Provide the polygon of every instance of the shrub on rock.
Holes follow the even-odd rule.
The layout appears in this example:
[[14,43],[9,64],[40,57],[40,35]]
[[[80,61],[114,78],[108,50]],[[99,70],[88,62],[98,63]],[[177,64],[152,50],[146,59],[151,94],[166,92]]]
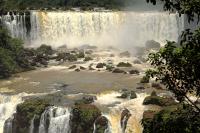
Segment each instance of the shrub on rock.
[[102,68],[107,65],[104,63],[98,63],[96,67],[97,68]]
[[79,105],[75,105],[72,109],[71,115],[72,114],[70,119],[71,133],[88,133],[93,132],[93,126],[96,119],[101,116],[101,112],[96,106],[88,104],[83,104]]
[[[165,97],[155,96],[149,96],[145,98],[143,102],[143,105],[148,105],[152,104],[153,105],[164,106],[168,106],[177,104],[174,100],[173,98],[169,97],[163,98]],[[152,95],[154,95],[153,93]]]
[[118,67],[132,67],[132,64],[131,64],[127,62],[127,63],[124,62],[120,62],[117,66]]
[[84,61],[88,61],[93,60],[91,57],[85,57]]
[[15,130],[15,131],[20,133],[25,132],[29,132],[30,123],[34,116],[35,116],[34,123],[34,125],[37,131],[38,127],[39,129],[40,119],[41,115],[50,104],[47,101],[39,99],[29,99],[25,101],[25,102],[18,105],[17,106],[16,113],[13,120],[14,124],[13,124],[16,129]]
[[189,105],[177,105],[179,106],[174,106],[166,107],[158,113],[150,111],[144,113],[143,115],[142,124],[144,128],[143,133],[199,133],[200,131],[200,116],[198,112],[194,111],[194,109]]

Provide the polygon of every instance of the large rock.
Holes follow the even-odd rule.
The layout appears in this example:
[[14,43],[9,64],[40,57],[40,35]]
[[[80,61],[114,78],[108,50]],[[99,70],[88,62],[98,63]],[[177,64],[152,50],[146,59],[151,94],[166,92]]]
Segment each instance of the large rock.
[[176,105],[177,104],[174,100],[173,98],[169,97],[163,97],[157,96],[151,95],[153,96],[149,96],[144,99],[143,104],[144,105],[150,105],[150,104],[154,105],[163,106],[167,106]]
[[124,109],[121,114],[120,124],[122,129],[122,132],[125,133],[126,127],[127,127],[127,123],[129,119],[131,116],[131,114],[129,110],[128,109]]
[[141,73],[137,70],[130,70],[129,72],[130,74],[134,74],[139,75]]
[[96,101],[96,97],[94,96],[84,96],[82,99],[75,101],[75,105],[88,104],[90,104],[94,102],[95,99]]
[[81,105],[77,105],[72,108],[70,121],[71,133],[92,133],[94,129],[94,123],[97,118],[101,116],[101,112],[96,106],[89,104],[83,104]]
[[160,43],[157,42],[153,40],[148,40],[150,41],[147,41],[145,45],[146,47],[146,49],[159,49],[161,47]]
[[99,117],[95,120],[95,124],[96,130],[92,133],[105,133],[105,130],[108,129],[108,123],[109,123],[107,118],[105,116],[101,116]]
[[118,67],[132,67],[132,64],[131,64],[127,62],[127,63],[124,62],[120,62],[117,66]]
[[68,68],[69,69],[75,69],[76,67],[76,65],[73,65]]
[[112,73],[125,73],[125,71],[117,68],[113,70]]
[[96,66],[96,68],[102,68],[107,65],[104,63],[98,63]]
[[88,61],[93,60],[92,58],[88,56],[89,57],[85,57],[84,61]]
[[134,91],[130,91],[125,89],[126,90],[122,90],[122,92],[121,96],[116,97],[119,98],[126,99],[127,98],[132,99],[137,98],[137,96],[135,92]]
[[38,131],[39,126],[40,122],[40,119],[41,115],[50,104],[47,101],[39,99],[27,99],[29,100],[25,100],[25,102],[18,105],[17,104],[16,114],[14,116],[13,125],[15,128],[16,133],[28,133],[29,131],[30,124],[33,117],[35,117],[34,122],[35,131]]

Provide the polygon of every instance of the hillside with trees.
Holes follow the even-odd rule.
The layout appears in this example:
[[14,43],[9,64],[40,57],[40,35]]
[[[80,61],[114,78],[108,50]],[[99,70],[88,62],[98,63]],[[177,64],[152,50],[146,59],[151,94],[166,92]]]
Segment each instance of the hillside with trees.
[[67,9],[73,7],[91,8],[94,7],[103,7],[107,9],[118,9],[124,6],[127,1],[130,1],[128,0],[9,0],[3,1],[5,0],[0,0],[0,9],[3,10],[18,10],[33,9],[50,8],[58,8]]

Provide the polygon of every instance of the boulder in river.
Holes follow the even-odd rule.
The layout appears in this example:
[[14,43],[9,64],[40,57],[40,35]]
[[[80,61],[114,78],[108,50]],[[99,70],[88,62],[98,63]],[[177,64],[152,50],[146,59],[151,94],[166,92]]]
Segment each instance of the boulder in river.
[[98,63],[96,66],[96,68],[102,68],[107,65],[104,63]]
[[73,65],[68,68],[69,69],[75,69],[76,67],[76,65]]
[[127,123],[129,119],[131,116],[131,114],[129,110],[128,109],[124,109],[121,114],[120,124],[122,129],[122,132],[125,133],[126,127],[127,127]]
[[96,101],[96,97],[94,96],[84,96],[82,99],[75,101],[75,105],[88,104],[90,104],[94,102],[95,99]]
[[95,128],[96,128],[93,133],[105,133],[105,131],[108,127],[108,123],[109,123],[107,118],[105,116],[101,116],[96,119],[94,125],[95,123]]
[[86,68],[82,66],[80,66],[80,70],[86,70]]
[[137,96],[135,92],[136,91],[131,91],[124,89],[123,88],[121,96],[116,97],[119,98],[125,99],[128,98],[132,99],[137,98]]
[[144,99],[143,104],[144,105],[150,105],[150,104],[154,105],[163,106],[167,106],[176,105],[177,104],[173,98],[171,97],[162,97],[158,96],[154,95],[156,96],[152,95],[154,96],[149,96]]
[[130,57],[132,55],[127,51],[123,52],[118,55],[121,57]]
[[131,64],[127,62],[125,63],[126,62],[121,62],[119,63],[118,63],[117,67],[132,67],[132,64]]
[[85,57],[84,61],[88,61],[93,60],[91,57],[87,56],[88,57]]
[[130,70],[129,72],[130,74],[134,74],[139,75],[140,72],[139,71],[135,69],[136,70]]
[[125,73],[125,71],[117,68],[113,70],[112,73]]

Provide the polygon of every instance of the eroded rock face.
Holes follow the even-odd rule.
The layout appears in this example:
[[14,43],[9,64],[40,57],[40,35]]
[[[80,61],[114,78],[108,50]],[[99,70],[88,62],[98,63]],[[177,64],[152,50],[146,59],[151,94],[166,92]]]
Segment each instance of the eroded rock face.
[[88,104],[82,104],[80,105],[75,105],[72,109],[70,121],[71,133],[92,133],[94,129],[94,123],[97,118],[101,116],[101,112],[96,106]]
[[128,121],[131,116],[131,114],[129,110],[128,109],[124,109],[121,114],[121,118],[120,122],[122,130],[123,133],[125,133],[126,128],[127,124]]
[[95,129],[93,133],[104,133],[105,131],[108,127],[108,120],[105,116],[101,116],[97,118],[94,124],[95,124]]
[[50,107],[50,104],[46,101],[39,99],[28,99],[23,103],[18,105],[17,108],[16,114],[14,114],[13,125],[13,130],[17,133],[28,133],[29,131],[30,124],[33,117],[35,117],[34,122],[35,132],[38,132],[40,121],[41,116],[42,114],[49,105]]

